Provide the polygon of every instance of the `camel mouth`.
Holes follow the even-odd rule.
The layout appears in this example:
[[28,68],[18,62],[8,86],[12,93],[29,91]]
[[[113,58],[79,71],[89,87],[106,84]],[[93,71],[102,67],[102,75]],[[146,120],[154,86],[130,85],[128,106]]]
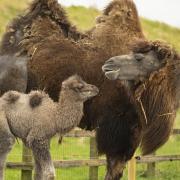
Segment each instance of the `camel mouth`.
[[114,80],[118,79],[118,71],[120,70],[115,71],[113,70],[109,70],[111,71],[107,71],[106,70],[105,75],[109,80]]
[[95,86],[91,85],[90,86],[85,88],[86,89],[83,89],[82,93],[85,93],[89,95],[90,96],[95,96],[99,93],[99,89]]
[[116,66],[112,64],[106,64],[102,66],[102,70],[105,74],[108,73],[114,72],[119,70],[120,69]]

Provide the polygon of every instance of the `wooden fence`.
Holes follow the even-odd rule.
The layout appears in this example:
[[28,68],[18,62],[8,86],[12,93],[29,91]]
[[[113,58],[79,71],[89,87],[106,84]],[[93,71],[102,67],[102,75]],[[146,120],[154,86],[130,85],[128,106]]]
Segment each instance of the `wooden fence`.
[[[95,132],[89,132],[85,131],[75,130],[64,136],[69,137],[89,137],[90,139],[90,158],[87,160],[60,160],[54,161],[54,164],[55,168],[83,167],[88,166],[89,168],[89,180],[98,180],[98,167],[107,165],[106,164],[106,160],[104,159],[99,159],[96,147],[95,136]],[[135,180],[136,178],[136,163],[144,163],[148,164],[147,173],[147,175],[155,175],[155,163],[169,161],[180,161],[180,155],[171,155],[167,156],[167,155],[162,156],[148,155],[150,156],[135,157],[129,162],[128,167],[128,180]],[[7,162],[6,164],[6,168],[12,169],[16,169],[21,170],[21,180],[32,180],[33,160],[31,151],[27,148],[23,146],[22,162]],[[173,131],[173,135],[180,135],[180,129],[176,129]]]

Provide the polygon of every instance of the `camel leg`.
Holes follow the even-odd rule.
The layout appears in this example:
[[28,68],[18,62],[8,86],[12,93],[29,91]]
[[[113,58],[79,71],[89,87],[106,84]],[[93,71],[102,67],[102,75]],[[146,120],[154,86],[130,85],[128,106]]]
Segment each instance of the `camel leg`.
[[9,125],[8,125],[6,117],[3,111],[0,111],[0,180],[3,180],[3,170],[5,165],[5,161],[8,153],[9,153],[12,148],[13,145],[15,141],[15,137],[12,134],[9,128]]
[[0,180],[3,180],[3,171],[5,164],[6,158],[8,154],[12,148],[13,145],[15,141],[15,138],[11,135],[3,134],[3,137],[1,133],[0,132]]
[[34,140],[32,143],[32,149],[35,161],[35,180],[54,180],[55,178],[55,171],[51,158],[49,150],[49,142],[47,141],[38,140]]
[[116,158],[108,157],[107,155],[107,172],[105,178],[105,180],[120,180],[123,175],[123,171],[125,167],[126,163],[125,161],[121,160],[120,160]]

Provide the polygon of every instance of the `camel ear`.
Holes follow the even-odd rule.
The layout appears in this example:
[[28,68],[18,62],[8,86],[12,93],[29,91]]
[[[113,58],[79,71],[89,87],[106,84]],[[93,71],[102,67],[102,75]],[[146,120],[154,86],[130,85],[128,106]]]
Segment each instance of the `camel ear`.
[[163,60],[171,57],[173,53],[170,49],[163,48],[159,47],[158,50],[157,55],[159,60]]
[[66,83],[67,82],[62,82],[61,88],[66,89],[67,88]]
[[170,57],[174,58],[172,57],[175,56],[176,53],[175,52],[172,46],[169,45],[165,42],[157,40],[157,41],[152,42],[152,51],[153,49],[156,53],[159,60],[164,60],[168,58],[172,58]]
[[69,88],[67,84],[67,81],[63,81],[61,87],[61,88],[66,89],[68,89]]

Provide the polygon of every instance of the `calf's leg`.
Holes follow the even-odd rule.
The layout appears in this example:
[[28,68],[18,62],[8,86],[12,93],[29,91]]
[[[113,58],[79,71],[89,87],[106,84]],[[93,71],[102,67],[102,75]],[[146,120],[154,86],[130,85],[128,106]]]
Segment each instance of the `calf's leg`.
[[7,122],[6,116],[5,116],[4,112],[1,111],[0,114],[0,180],[3,180],[3,170],[5,165],[5,161],[8,153],[9,153],[12,148],[13,145],[15,141],[15,138],[10,131],[9,126]]
[[35,180],[54,180],[55,176],[55,170],[51,158],[49,150],[49,142],[45,140],[34,140],[32,143],[32,149],[35,161]]

